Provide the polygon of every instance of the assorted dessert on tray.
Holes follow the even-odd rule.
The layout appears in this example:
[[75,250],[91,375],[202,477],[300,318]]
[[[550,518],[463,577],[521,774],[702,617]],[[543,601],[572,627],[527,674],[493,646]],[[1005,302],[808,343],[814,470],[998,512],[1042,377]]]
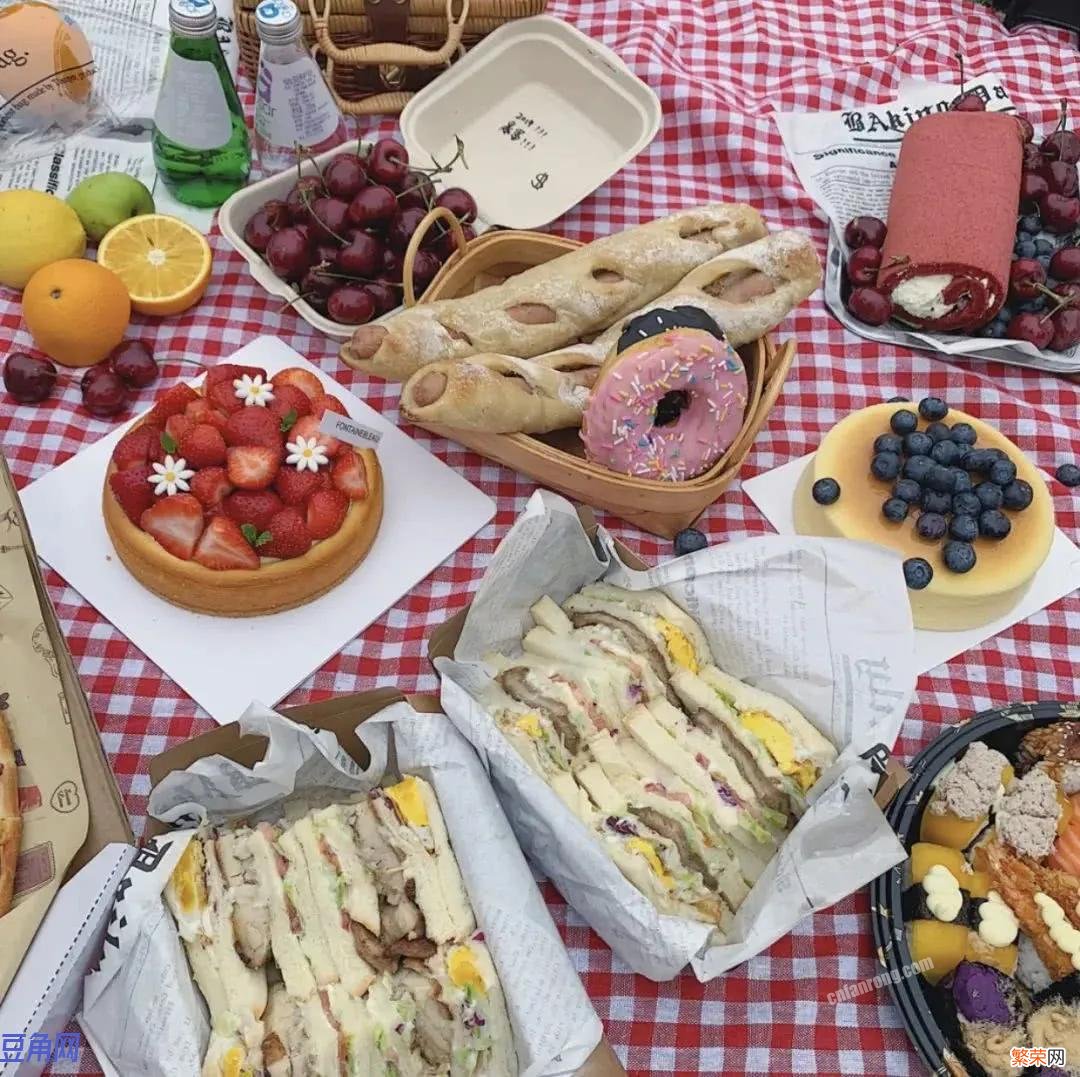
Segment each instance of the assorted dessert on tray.
[[871,542],[902,553],[916,627],[938,630],[957,630],[987,623],[1011,609],[1048,556],[1055,531],[1053,504],[1045,482],[1022,451],[993,427],[930,396],[914,405],[906,400],[874,405],[848,415],[828,433],[805,470],[795,493],[795,523],[798,533]]
[[202,830],[191,839],[165,891],[198,986],[210,1011],[212,1031],[203,1074],[360,1075],[514,1077],[519,1070],[501,985],[471,907],[434,790],[423,779],[410,775],[353,803],[334,804],[279,823]]
[[176,385],[117,442],[104,483],[102,507],[108,534],[123,564],[144,586],[172,603],[195,611],[228,616],[248,616],[276,612],[307,603],[334,587],[360,564],[376,537],[382,517],[382,476],[377,456],[372,449],[357,449],[319,429],[326,412],[347,413],[344,406],[312,372],[298,367],[283,369],[271,378],[260,368],[221,364],[208,370],[202,386]]

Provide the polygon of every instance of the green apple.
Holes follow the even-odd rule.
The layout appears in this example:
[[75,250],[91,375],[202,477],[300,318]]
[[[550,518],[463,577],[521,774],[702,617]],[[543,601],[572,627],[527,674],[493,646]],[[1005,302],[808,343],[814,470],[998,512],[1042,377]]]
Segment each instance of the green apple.
[[155,210],[153,198],[147,187],[134,177],[122,172],[106,172],[86,178],[75,187],[66,200],[78,216],[91,242],[98,243],[108,231],[121,222],[135,216],[151,213]]

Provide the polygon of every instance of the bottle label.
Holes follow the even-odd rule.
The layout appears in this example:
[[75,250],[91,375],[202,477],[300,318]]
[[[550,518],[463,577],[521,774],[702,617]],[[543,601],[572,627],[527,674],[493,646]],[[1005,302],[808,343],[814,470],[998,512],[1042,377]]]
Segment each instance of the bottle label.
[[268,144],[281,147],[317,145],[332,136],[341,121],[341,114],[314,59],[306,57],[286,64],[261,63],[258,76],[255,115],[256,133]]
[[228,144],[231,134],[231,116],[227,99],[216,68],[211,62],[194,60],[170,52],[154,118],[155,127],[166,138],[182,147],[201,151],[215,149]]

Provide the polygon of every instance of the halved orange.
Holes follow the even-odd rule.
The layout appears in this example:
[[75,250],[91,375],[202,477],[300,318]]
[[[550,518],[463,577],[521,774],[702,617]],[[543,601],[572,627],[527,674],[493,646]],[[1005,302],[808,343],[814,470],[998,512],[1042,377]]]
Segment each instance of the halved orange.
[[106,234],[98,246],[97,261],[116,273],[128,288],[133,308],[140,313],[159,316],[175,315],[188,309],[201,299],[206,290],[212,270],[212,254],[208,242],[198,230],[180,219],[162,214],[148,214],[130,218],[117,225]]

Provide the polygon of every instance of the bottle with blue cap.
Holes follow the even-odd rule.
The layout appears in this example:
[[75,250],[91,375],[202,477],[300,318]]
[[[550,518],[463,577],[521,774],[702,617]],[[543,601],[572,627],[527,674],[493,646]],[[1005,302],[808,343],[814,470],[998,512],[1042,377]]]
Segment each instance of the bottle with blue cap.
[[204,208],[217,207],[246,183],[251,167],[251,148],[238,94],[217,37],[218,14],[214,0],[170,0],[169,13],[171,35],[168,57],[154,117],[153,151],[156,167],[164,183],[181,203]]
[[293,0],[263,0],[256,8],[256,27],[260,40],[260,60],[256,82],[255,133],[256,154],[264,174],[272,174],[294,166],[300,153],[318,154],[343,142],[347,136],[345,121],[316,61],[303,44],[301,15]]

